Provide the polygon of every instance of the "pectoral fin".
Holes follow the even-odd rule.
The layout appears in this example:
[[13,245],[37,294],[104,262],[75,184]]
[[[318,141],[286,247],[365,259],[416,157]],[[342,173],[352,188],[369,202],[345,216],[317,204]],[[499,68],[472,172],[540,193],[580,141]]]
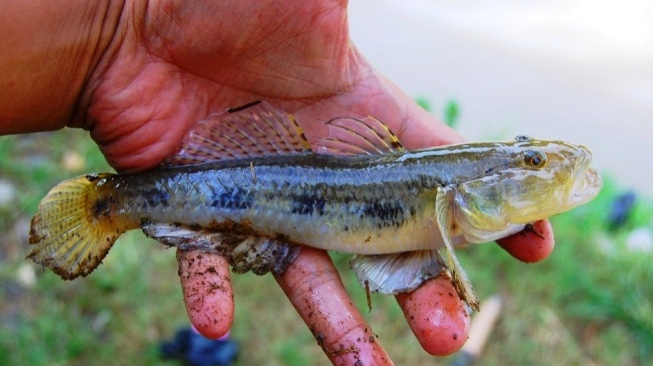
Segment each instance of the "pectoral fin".
[[395,294],[406,293],[416,289],[427,280],[441,274],[446,268],[438,252],[433,250],[418,251],[378,255],[358,255],[353,258],[350,264],[362,286],[366,287],[372,292],[377,292],[385,294]]
[[455,223],[453,219],[452,205],[453,193],[452,189],[440,188],[437,193],[436,200],[436,215],[439,228],[443,238],[445,255],[446,261],[451,274],[453,284],[462,300],[475,310],[479,309],[479,300],[466,273],[460,264],[455,254],[451,240],[453,236],[452,227]]

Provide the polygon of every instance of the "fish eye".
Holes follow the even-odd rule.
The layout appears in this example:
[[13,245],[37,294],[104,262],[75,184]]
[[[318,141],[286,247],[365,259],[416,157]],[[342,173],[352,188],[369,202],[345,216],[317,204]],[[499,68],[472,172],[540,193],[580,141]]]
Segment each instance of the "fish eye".
[[525,142],[533,140],[533,138],[529,136],[525,135],[519,135],[515,137],[516,142]]
[[540,168],[544,166],[547,162],[547,158],[544,152],[537,150],[530,150],[525,153],[524,160],[527,166],[536,168]]

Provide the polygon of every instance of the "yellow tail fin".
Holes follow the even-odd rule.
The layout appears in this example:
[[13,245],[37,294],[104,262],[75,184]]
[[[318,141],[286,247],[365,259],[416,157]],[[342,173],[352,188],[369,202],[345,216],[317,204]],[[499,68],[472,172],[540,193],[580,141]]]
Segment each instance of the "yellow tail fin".
[[29,243],[37,245],[28,256],[32,260],[51,269],[64,279],[74,279],[80,275],[85,276],[92,272],[101,262],[117,238],[128,228],[124,226],[116,226],[120,220],[113,220],[112,214],[114,210],[111,195],[100,194],[97,183],[111,176],[111,174],[96,174],[77,177],[61,183],[52,189],[40,203],[37,214],[32,218]]

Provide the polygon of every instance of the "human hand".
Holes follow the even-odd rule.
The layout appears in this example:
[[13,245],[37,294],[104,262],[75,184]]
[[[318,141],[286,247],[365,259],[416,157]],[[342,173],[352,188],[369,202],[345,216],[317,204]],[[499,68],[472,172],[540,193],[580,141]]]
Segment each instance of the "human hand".
[[[71,101],[69,117],[57,121],[88,129],[111,164],[119,171],[138,171],[153,168],[174,151],[191,125],[211,113],[262,99],[295,115],[309,137],[318,135],[323,122],[335,117],[373,115],[388,124],[408,149],[460,142],[462,138],[424,111],[371,67],[350,42],[347,28],[346,1],[284,1],[261,1],[244,4],[236,1],[173,2],[165,1],[152,4],[129,3],[122,8],[106,42],[92,61],[75,98],[62,98]],[[365,364],[391,363],[378,341],[369,337],[373,333],[347,295],[335,269],[324,252],[303,247],[300,255],[285,273],[275,277],[334,364],[348,364],[360,360]],[[470,318],[448,279],[441,277],[429,281],[413,293],[396,296],[418,340],[430,354],[451,354],[465,342]],[[217,338],[230,328],[233,318],[233,295],[226,261],[218,256],[195,252],[178,252],[181,280],[190,321],[204,335]],[[544,239],[532,234],[520,234],[501,242],[518,259],[533,261],[546,257],[554,245],[550,227],[543,221],[537,229]],[[337,352],[354,346],[357,352]]]

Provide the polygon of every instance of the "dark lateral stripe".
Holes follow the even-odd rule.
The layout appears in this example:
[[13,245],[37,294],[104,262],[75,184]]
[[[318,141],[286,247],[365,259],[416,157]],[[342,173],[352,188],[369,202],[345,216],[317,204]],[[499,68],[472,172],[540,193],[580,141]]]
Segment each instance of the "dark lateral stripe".
[[143,197],[148,205],[152,207],[155,207],[160,205],[165,207],[169,206],[169,201],[170,197],[167,191],[156,188],[151,188],[143,193]]
[[363,210],[363,215],[373,219],[376,219],[382,223],[382,226],[400,226],[405,222],[404,208],[399,201],[384,201],[382,202],[374,202],[365,204]]
[[319,198],[315,195],[304,194],[292,197],[291,214],[307,215],[311,215],[316,214],[321,216],[325,214],[325,210],[326,202],[323,198]]
[[211,207],[226,209],[237,209],[242,210],[251,208],[254,203],[254,196],[252,192],[248,190],[243,190],[236,188],[224,191],[214,194],[209,203]]
[[[352,208],[359,214],[355,221],[362,222],[373,223],[380,227],[394,226],[399,227],[405,223],[408,215],[415,215],[415,208],[406,208],[404,203],[398,200],[368,201],[361,201],[352,196],[343,196],[328,202],[325,198],[310,194],[300,194],[287,197],[291,200],[290,209],[292,214],[309,216],[314,215],[322,216],[328,213],[330,204],[337,205],[338,212],[330,212],[337,215],[340,211],[352,213]],[[360,221],[358,219],[364,219]]]

